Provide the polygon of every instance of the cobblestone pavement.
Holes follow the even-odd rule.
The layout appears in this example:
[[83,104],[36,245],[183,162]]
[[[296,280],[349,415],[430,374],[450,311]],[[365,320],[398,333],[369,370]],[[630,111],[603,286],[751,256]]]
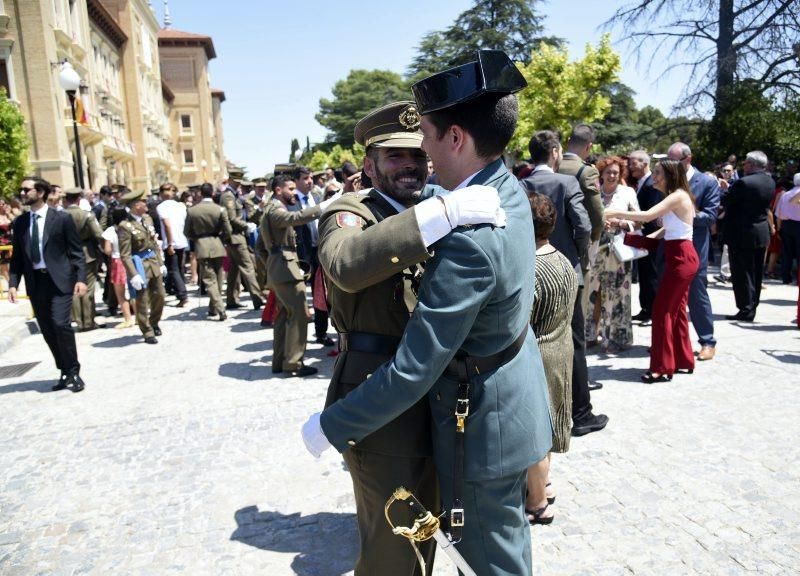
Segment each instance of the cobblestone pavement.
[[[81,394],[49,391],[57,373],[40,335],[29,336],[0,356],[0,366],[40,360],[40,364],[23,376],[0,381],[0,575],[142,574],[348,575],[358,548],[350,481],[339,455],[330,451],[316,462],[303,449],[298,430],[308,414],[320,408],[334,361],[321,346],[309,344],[308,362],[320,368],[320,376],[306,380],[270,377],[271,331],[260,328],[259,315],[250,309],[234,313],[226,323],[205,320],[205,302],[193,296],[189,309],[167,308],[159,345],[144,345],[137,329],[96,331],[77,335],[87,389]],[[711,288],[719,342],[716,360],[699,364],[693,376],[677,376],[671,384],[643,385],[637,378],[647,366],[648,328],[636,328],[636,347],[622,356],[590,355],[592,377],[605,387],[592,395],[596,411],[611,416],[607,430],[574,440],[569,454],[554,456],[553,479],[558,497],[554,524],[532,529],[535,572],[542,574],[800,574],[800,444],[797,440],[800,331],[792,324],[797,288],[769,283],[755,325],[722,321],[723,314],[735,312],[730,287]],[[434,576],[454,574],[452,566],[440,553]]]

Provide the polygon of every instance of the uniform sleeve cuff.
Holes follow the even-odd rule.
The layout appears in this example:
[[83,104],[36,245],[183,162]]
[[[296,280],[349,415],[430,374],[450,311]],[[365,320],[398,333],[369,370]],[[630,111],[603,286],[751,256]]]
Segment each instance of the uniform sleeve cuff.
[[428,248],[451,231],[451,227],[448,221],[443,203],[437,198],[433,197],[425,200],[416,205],[414,208],[417,223],[424,245]]

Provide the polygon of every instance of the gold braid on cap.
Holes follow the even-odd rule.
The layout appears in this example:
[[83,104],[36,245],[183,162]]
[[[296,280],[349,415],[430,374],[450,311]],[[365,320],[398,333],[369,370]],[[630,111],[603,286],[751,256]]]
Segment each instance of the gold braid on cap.
[[415,106],[408,105],[401,113],[398,118],[398,121],[402,126],[408,130],[417,130],[420,125],[421,118]]

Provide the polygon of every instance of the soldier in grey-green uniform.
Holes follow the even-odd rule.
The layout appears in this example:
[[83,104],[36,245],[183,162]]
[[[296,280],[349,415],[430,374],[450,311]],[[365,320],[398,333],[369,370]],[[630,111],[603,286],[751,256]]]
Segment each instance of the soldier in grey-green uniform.
[[225,255],[223,240],[228,241],[232,232],[226,210],[213,202],[213,187],[208,182],[200,186],[202,201],[188,209],[184,230],[184,234],[194,242],[194,249],[198,263],[198,273],[205,287],[210,299],[208,317],[219,315],[219,320],[223,321],[227,318],[222,298],[223,278],[222,262]]
[[297,202],[295,194],[296,184],[289,175],[278,175],[272,181],[272,195],[266,205],[260,228],[260,234],[268,252],[267,266],[268,288],[274,292],[278,303],[274,329],[272,372],[277,374],[284,372],[291,376],[308,376],[318,373],[316,368],[304,366],[302,361],[306,349],[308,320],[304,274],[299,264],[294,227],[310,222],[320,216],[323,203],[298,211],[289,211],[286,207]]
[[[410,117],[411,102],[396,102],[372,111],[355,126],[355,140],[368,148],[363,169],[376,187],[361,194],[347,194],[332,205],[320,220],[319,260],[328,280],[328,297],[331,321],[339,333],[340,351],[328,393],[327,406],[345,396],[394,354],[416,303],[415,288],[421,268],[414,265],[403,270],[408,262],[425,260],[429,256],[422,242],[402,242],[410,236],[403,232],[395,236],[385,229],[381,249],[374,249],[368,231],[381,221],[390,226],[393,217],[414,204],[414,193],[424,186],[427,175],[427,157],[420,147],[422,136],[418,129],[418,120],[401,124],[400,119]],[[405,539],[395,535],[384,518],[383,506],[396,487],[405,485],[431,511],[439,508],[438,489],[432,458],[431,430],[428,398],[424,397],[408,410],[343,454],[353,481],[361,545],[355,571],[357,575],[409,576],[421,574],[414,551]],[[432,539],[419,545],[430,574],[435,550],[435,543]],[[385,262],[393,268],[393,273],[379,273],[382,279],[372,272],[384,267]],[[409,518],[394,518],[398,523],[407,526],[414,523]]]
[[95,321],[95,304],[94,300],[100,253],[100,246],[103,241],[101,228],[93,213],[82,209],[79,205],[80,199],[83,195],[83,190],[79,188],[70,188],[65,191],[65,209],[74,222],[80,238],[86,264],[87,290],[83,296],[73,298],[72,309],[72,319],[77,325],[79,331],[89,331],[99,327]]
[[162,334],[159,324],[163,311],[165,295],[162,277],[166,272],[153,223],[147,212],[146,193],[133,191],[123,195],[120,201],[128,206],[130,213],[129,219],[120,223],[117,228],[121,259],[125,267],[129,282],[136,291],[136,316],[139,327],[147,344],[157,344],[156,337]]
[[220,204],[226,211],[232,229],[232,233],[227,247],[230,260],[230,266],[227,277],[226,300],[227,308],[240,308],[239,297],[239,284],[241,279],[251,296],[254,309],[259,309],[264,303],[256,280],[252,257],[248,249],[246,233],[255,230],[255,225],[246,221],[243,217],[242,205],[237,199],[230,187],[227,187],[220,197]]

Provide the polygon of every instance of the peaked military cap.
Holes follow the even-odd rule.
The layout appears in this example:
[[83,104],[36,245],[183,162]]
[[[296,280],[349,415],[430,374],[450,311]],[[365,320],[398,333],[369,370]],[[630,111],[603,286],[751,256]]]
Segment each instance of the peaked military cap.
[[498,50],[478,50],[476,60],[460,66],[454,67],[428,77],[411,86],[419,112],[423,115],[469,101],[487,93],[510,94],[520,91],[527,86],[526,80],[505,52]]
[[83,196],[84,192],[82,188],[72,187],[74,188],[69,188],[64,191],[65,196],[72,196],[70,197],[79,196]]
[[145,201],[147,193],[143,190],[139,191],[130,191],[119,198],[123,204],[130,204],[136,201],[140,200]]
[[267,186],[267,182],[266,181],[262,179],[259,179],[254,181],[254,186],[257,187],[261,186],[265,187]]
[[370,146],[400,148],[421,148],[422,134],[419,128],[421,118],[414,102],[406,101],[401,101],[385,105],[370,112],[356,124],[354,131],[355,141],[366,147]]

